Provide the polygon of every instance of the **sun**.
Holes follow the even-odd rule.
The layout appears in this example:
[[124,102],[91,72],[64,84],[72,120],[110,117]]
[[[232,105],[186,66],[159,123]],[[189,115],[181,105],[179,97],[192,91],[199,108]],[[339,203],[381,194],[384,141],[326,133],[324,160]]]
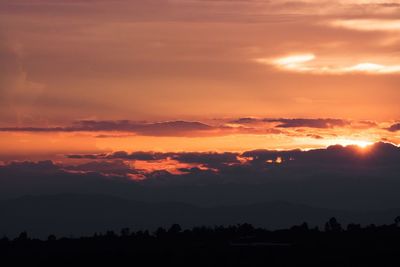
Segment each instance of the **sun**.
[[356,140],[346,139],[344,140],[340,140],[339,144],[343,146],[348,146],[352,145],[357,146],[360,148],[366,148],[374,143],[374,142],[363,140]]
[[361,140],[350,140],[350,144],[356,145],[357,146],[361,148],[366,148],[371,145],[373,144],[373,142]]
[[346,146],[353,145],[358,147],[362,149],[364,149],[368,147],[374,143],[375,142],[365,140],[349,139],[336,139],[328,141],[330,144],[328,145],[339,145]]

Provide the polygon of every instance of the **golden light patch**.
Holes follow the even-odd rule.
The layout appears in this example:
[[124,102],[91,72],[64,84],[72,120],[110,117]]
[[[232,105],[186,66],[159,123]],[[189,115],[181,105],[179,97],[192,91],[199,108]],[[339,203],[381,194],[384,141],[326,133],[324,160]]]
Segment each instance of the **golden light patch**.
[[366,31],[400,31],[400,20],[396,19],[395,20],[391,19],[348,19],[346,20],[335,20],[330,22],[329,24],[334,27],[339,27],[353,30]]
[[[376,74],[393,74],[400,73],[400,65],[381,64],[372,62],[347,62],[350,60],[342,60],[342,62],[332,58],[321,58],[317,57],[313,54],[298,54],[300,55],[285,56],[273,59],[261,58],[256,59],[255,61],[261,64],[271,65],[278,69],[293,72],[320,74],[348,74],[353,73]],[[381,59],[386,61],[389,59]]]

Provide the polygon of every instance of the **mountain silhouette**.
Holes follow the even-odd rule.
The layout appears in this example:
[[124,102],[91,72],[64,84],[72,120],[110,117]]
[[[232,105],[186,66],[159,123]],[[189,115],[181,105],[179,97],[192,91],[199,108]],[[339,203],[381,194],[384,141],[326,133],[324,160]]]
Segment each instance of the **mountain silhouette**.
[[62,194],[58,195],[27,196],[14,199],[0,201],[0,212],[2,216],[0,223],[0,235],[15,236],[25,230],[32,236],[44,238],[51,234],[67,236],[74,236],[91,235],[96,232],[103,232],[107,230],[118,230],[125,227],[138,230],[143,229],[155,230],[159,226],[167,227],[177,222],[185,228],[196,226],[232,225],[246,222],[254,225],[271,229],[283,228],[306,222],[314,226],[322,226],[330,217],[334,216],[344,223],[356,222],[364,224],[375,223],[391,223],[396,216],[400,213],[400,209],[364,212],[360,211],[348,211],[320,208],[284,202],[270,202],[242,205],[203,207],[175,202],[140,202],[122,198],[105,195],[94,195]]

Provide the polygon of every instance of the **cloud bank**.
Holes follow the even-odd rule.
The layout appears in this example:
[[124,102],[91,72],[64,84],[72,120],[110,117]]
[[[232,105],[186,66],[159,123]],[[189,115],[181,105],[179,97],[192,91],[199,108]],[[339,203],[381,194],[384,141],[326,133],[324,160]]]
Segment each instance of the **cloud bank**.
[[327,148],[307,151],[295,150],[284,151],[262,150],[255,150],[242,153],[164,153],[144,152],[83,155],[68,155],[69,161],[55,163],[51,161],[31,162],[10,162],[0,166],[0,178],[2,185],[0,191],[4,197],[28,194],[82,192],[113,194],[143,200],[152,199],[174,201],[181,201],[200,204],[267,201],[280,200],[334,207],[390,207],[397,206],[400,183],[398,179],[400,154],[399,147],[386,143],[378,143],[365,148],[354,146],[332,146]]

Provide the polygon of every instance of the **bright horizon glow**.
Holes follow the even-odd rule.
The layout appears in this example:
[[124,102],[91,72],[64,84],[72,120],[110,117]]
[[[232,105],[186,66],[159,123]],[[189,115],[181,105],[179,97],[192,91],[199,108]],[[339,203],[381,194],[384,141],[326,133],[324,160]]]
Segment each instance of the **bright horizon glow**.
[[366,148],[372,145],[376,142],[364,140],[343,139],[332,139],[334,140],[330,140],[326,143],[330,144],[327,146],[334,145],[338,145],[347,146],[354,145],[361,148]]

